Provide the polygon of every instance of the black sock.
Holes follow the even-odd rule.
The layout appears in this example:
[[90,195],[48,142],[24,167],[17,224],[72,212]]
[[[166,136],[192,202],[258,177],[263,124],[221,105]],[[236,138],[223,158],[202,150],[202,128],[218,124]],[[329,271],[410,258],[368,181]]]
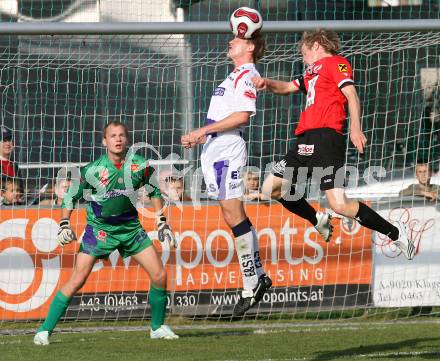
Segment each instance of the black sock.
[[251,232],[251,228],[252,224],[249,219],[250,218],[247,218],[235,226],[231,228],[232,231],[235,238],[239,237],[247,233]]
[[302,198],[296,201],[287,201],[280,197],[279,201],[286,209],[295,214],[303,218],[308,220],[314,227],[317,223],[316,212],[314,208],[302,197]]
[[394,241],[398,239],[399,235],[399,231],[397,227],[393,226],[391,223],[386,220],[373,210],[363,203],[359,202],[359,208],[356,218],[362,226],[379,232],[387,236]]

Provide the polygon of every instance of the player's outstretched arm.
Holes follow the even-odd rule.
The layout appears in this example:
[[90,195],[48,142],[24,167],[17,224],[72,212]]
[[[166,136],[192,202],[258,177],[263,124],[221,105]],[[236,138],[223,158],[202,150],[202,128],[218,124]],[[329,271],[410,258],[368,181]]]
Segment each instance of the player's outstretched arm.
[[361,154],[364,150],[367,139],[362,131],[360,119],[361,114],[361,110],[360,101],[355,88],[354,85],[347,85],[341,89],[342,92],[347,99],[348,103],[348,108],[350,115],[350,138],[353,144]]
[[156,224],[158,233],[158,237],[160,242],[169,242],[169,244],[175,248],[177,247],[176,239],[170,227],[167,223],[166,217],[163,214],[163,202],[162,198],[151,198],[152,203],[156,214]]
[[222,132],[239,128],[248,124],[252,112],[244,111],[240,112],[235,112],[223,119],[195,130],[190,133],[185,135],[181,137],[181,141],[182,145],[186,148],[190,148],[205,141],[206,141],[206,136],[212,133],[218,132]]
[[253,83],[258,91],[267,90],[273,93],[280,95],[286,95],[298,92],[299,89],[294,82],[290,82],[280,81],[266,78],[258,77],[258,76],[252,78]]

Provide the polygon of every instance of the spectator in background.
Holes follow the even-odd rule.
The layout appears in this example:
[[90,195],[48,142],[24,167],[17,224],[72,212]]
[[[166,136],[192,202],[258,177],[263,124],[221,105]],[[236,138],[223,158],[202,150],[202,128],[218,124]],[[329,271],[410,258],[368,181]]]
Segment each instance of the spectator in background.
[[8,128],[2,125],[0,128],[0,172],[2,177],[17,177],[18,175],[17,168],[15,164],[11,160],[12,153],[14,148],[13,136],[12,131]]
[[61,207],[64,197],[71,184],[71,180],[67,178],[58,178],[55,183],[55,186],[51,189],[53,189],[53,191],[50,198],[43,199],[39,204],[41,205],[48,206],[54,206]]
[[243,197],[245,201],[251,201],[270,200],[260,192],[260,173],[258,169],[252,167],[248,167],[244,172],[243,176],[245,192]]
[[174,172],[170,169],[169,169],[159,171],[159,187],[162,195],[167,201],[174,202],[191,201],[191,198],[185,194],[184,187],[183,176],[177,172]]
[[24,205],[22,185],[20,183],[17,179],[13,178],[4,178],[2,182],[2,188],[0,192],[0,207],[8,206]]
[[432,175],[432,172],[428,163],[418,163],[415,170],[416,176],[419,183],[417,184],[412,184],[399,192],[399,196],[417,196],[424,197],[432,201],[434,201],[438,199],[440,195],[440,186],[436,185],[430,184],[430,179]]

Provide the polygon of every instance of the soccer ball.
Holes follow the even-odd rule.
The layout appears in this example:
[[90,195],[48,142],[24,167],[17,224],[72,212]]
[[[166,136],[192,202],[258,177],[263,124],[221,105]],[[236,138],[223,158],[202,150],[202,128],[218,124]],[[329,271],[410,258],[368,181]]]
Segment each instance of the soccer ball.
[[256,35],[261,29],[263,24],[262,17],[260,13],[256,10],[251,8],[245,7],[240,7],[233,12],[230,19],[230,24],[232,32],[237,37],[244,39],[249,39]]

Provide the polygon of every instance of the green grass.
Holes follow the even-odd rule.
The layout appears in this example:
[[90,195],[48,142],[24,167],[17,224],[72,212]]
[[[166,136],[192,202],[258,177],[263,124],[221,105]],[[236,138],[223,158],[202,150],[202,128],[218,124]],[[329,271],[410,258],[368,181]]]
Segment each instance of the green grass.
[[261,322],[249,328],[241,325],[222,323],[217,325],[226,328],[197,329],[193,330],[183,329],[177,330],[181,338],[175,341],[149,340],[146,331],[105,331],[88,333],[55,333],[51,338],[51,345],[46,347],[34,346],[32,342],[32,335],[0,336],[0,361],[35,360],[77,361],[84,360],[126,360],[130,361],[143,360],[219,360],[294,360],[298,361],[375,360],[411,361],[420,360],[440,360],[440,323],[413,322],[391,323],[380,322],[374,323],[329,323],[289,324]]

